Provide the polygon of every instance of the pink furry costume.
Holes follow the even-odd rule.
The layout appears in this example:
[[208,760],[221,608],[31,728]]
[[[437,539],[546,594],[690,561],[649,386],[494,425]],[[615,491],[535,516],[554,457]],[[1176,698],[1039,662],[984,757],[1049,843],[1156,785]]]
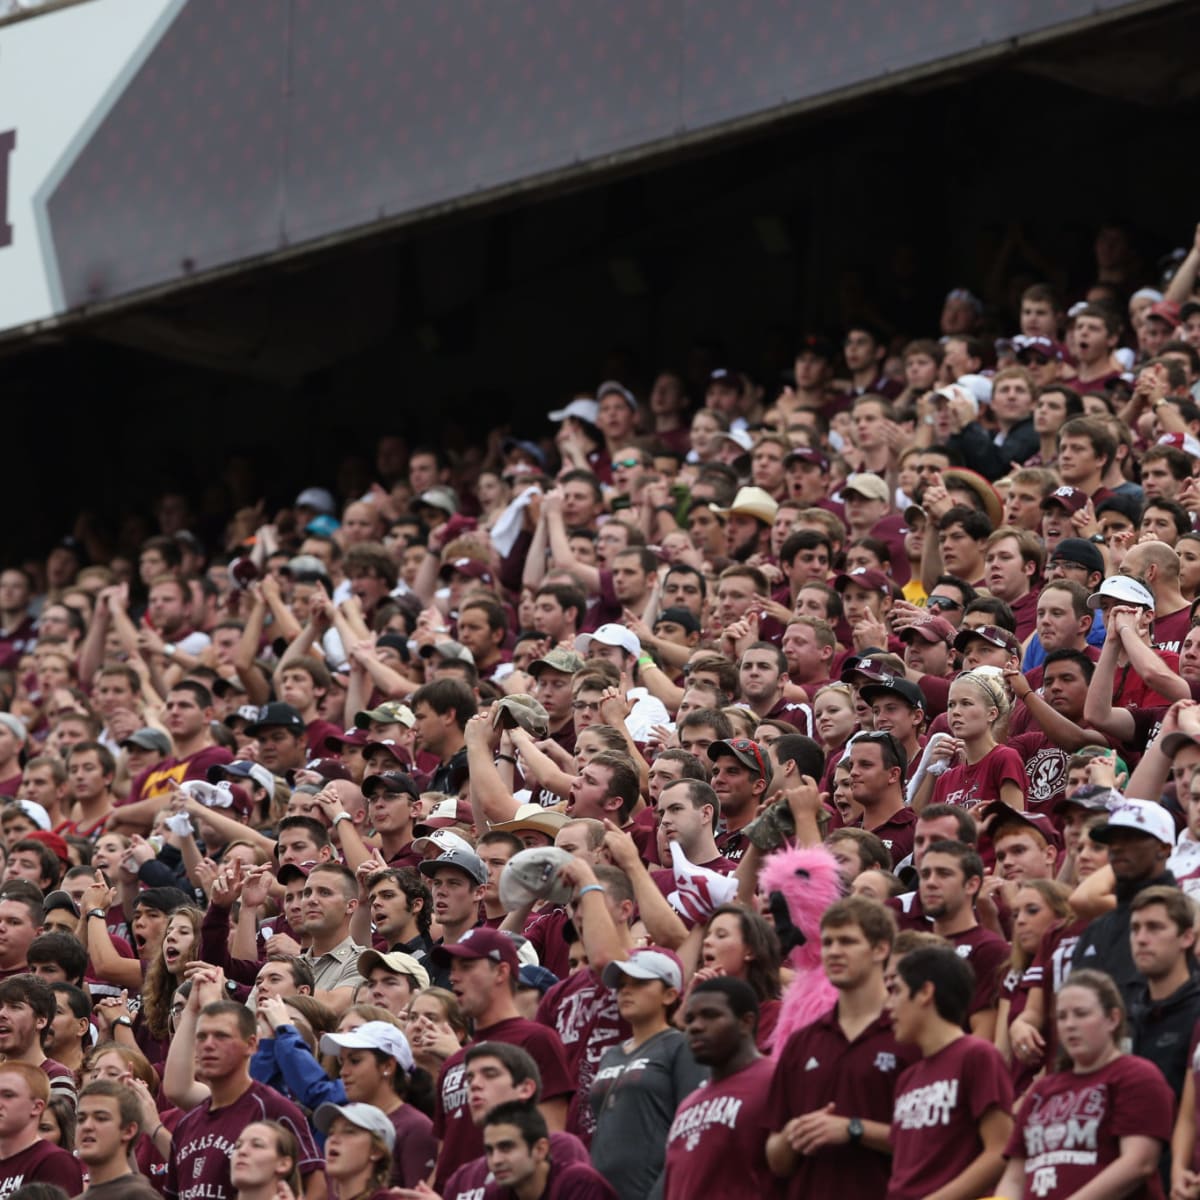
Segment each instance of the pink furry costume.
[[835,860],[822,846],[779,850],[766,858],[759,877],[759,888],[767,899],[786,962],[796,973],[784,993],[780,1014],[774,1032],[772,1052],[777,1056],[791,1034],[827,1012],[836,1003],[837,991],[827,980],[821,965],[819,932],[821,915],[842,896],[842,885]]

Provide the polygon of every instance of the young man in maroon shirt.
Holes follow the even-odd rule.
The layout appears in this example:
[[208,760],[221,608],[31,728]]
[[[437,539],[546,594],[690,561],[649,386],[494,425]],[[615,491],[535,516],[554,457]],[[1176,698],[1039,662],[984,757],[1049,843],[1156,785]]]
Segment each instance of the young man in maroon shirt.
[[900,742],[890,733],[879,730],[857,735],[850,744],[846,760],[850,768],[851,797],[863,807],[862,827],[880,838],[891,854],[894,862],[898,862],[911,853],[917,813],[905,803],[904,791],[908,761]]
[[1012,1128],[1012,1089],[1007,1066],[991,1042],[962,1033],[975,983],[967,963],[949,948],[936,947],[914,950],[900,959],[888,1006],[898,1042],[919,1048],[922,1059],[904,1071],[897,1083],[890,1138],[893,1154],[887,1200],[915,1200],[936,1195],[941,1200],[968,1200],[989,1194],[1004,1170],[1003,1152]]
[[214,714],[213,697],[204,685],[185,679],[167,693],[164,722],[172,740],[173,754],[150,768],[133,781],[127,801],[118,805],[121,827],[142,833],[150,828],[158,811],[170,797],[172,782],[179,784],[189,780],[205,780],[210,767],[231,763],[234,757],[228,750],[216,744],[211,733],[211,724]]
[[0,1195],[9,1196],[28,1183],[36,1182],[61,1187],[69,1195],[78,1195],[83,1189],[83,1176],[77,1160],[67,1151],[42,1139],[39,1133],[39,1123],[50,1097],[49,1081],[40,1069],[21,1062],[0,1064]]
[[[522,1046],[535,1058],[543,1078],[543,1097],[539,1106],[551,1128],[560,1131],[564,1126],[568,1099],[573,1090],[562,1045],[556,1033],[543,1025],[520,1018],[514,999],[519,967],[514,941],[506,934],[481,925],[467,930],[455,944],[436,946],[430,955],[434,967],[449,970],[451,989],[458,999],[464,1016],[474,1021],[476,1033],[471,1042],[500,1041]],[[438,1082],[434,1130],[441,1142],[434,1186],[438,1193],[453,1171],[483,1153],[482,1134],[470,1119],[467,1090],[464,1083],[464,1050],[459,1050],[444,1063]]]
[[[541,1078],[537,1063],[526,1051],[517,1046],[500,1042],[486,1042],[473,1045],[465,1053],[464,1079],[466,1083],[471,1120],[482,1128],[487,1115],[499,1105],[516,1101],[536,1105],[540,1099]],[[490,1176],[486,1157],[482,1156],[457,1169],[447,1182],[443,1191],[444,1200],[478,1200]],[[584,1143],[571,1133],[551,1131],[549,1135],[551,1160],[559,1165],[574,1163],[591,1164]]]
[[1006,526],[994,531],[987,539],[984,560],[985,577],[990,594],[1004,600],[1011,608],[1016,624],[1015,635],[1022,642],[1034,632],[1037,624],[1037,584],[1045,559],[1045,548],[1039,536],[1027,530]]
[[21,974],[0,981],[0,1052],[7,1063],[22,1062],[40,1069],[50,1082],[51,1093],[75,1101],[76,1093],[74,1073],[62,1064],[48,1057],[43,1050],[43,1035],[58,1015],[54,993],[48,984],[34,974]]
[[688,995],[683,1020],[694,1062],[710,1068],[710,1078],[680,1103],[667,1137],[663,1192],[664,1200],[687,1200],[705,1193],[731,1196],[743,1193],[768,1196],[775,1188],[765,1157],[762,1134],[774,1063],[760,1054],[756,1044],[759,1003],[753,990],[743,979],[715,978],[698,982]]
[[1155,650],[1179,654],[1182,649],[1182,644],[1191,626],[1191,605],[1180,590],[1180,560],[1177,551],[1163,542],[1152,541],[1141,543],[1130,548],[1122,560],[1119,573],[1139,578],[1145,582],[1155,600],[1152,645]]
[[563,867],[563,878],[575,884],[577,891],[568,909],[576,936],[582,942],[587,962],[551,987],[538,1005],[536,1021],[556,1031],[563,1045],[570,1076],[578,1082],[569,1102],[565,1128],[588,1145],[596,1127],[589,1099],[597,1065],[606,1049],[621,1044],[630,1034],[628,1023],[617,1012],[616,993],[602,983],[601,972],[612,959],[626,957],[634,946],[630,923],[638,911],[630,878],[617,867],[583,861]]
[[822,965],[840,997],[828,1013],[792,1036],[780,1054],[766,1109],[764,1127],[772,1131],[767,1142],[767,1159],[774,1174],[788,1180],[786,1195],[792,1200],[819,1195],[844,1196],[846,1200],[874,1200],[884,1194],[889,1175],[888,1141],[895,1086],[901,1073],[918,1055],[897,1043],[885,1005],[884,967],[891,951],[896,926],[886,908],[864,897],[851,897],[828,908],[821,921]]
[[[724,874],[733,874],[737,865],[720,855],[714,839],[715,824],[719,801],[711,786],[702,780],[679,779],[664,786],[656,803],[658,826],[668,845],[677,842],[691,864]],[[668,867],[650,872],[653,880],[665,897],[676,889],[674,872]]]
[[483,1142],[487,1165],[492,1177],[482,1190],[482,1200],[617,1200],[617,1193],[589,1163],[560,1163],[551,1157],[550,1131],[543,1115],[534,1104],[518,1101],[499,1105],[484,1119]]
[[768,780],[768,769],[765,756],[757,744],[746,737],[712,742],[707,749],[707,756],[712,764],[711,784],[720,804],[721,831],[716,838],[716,845],[722,856],[734,862],[740,861],[749,843],[743,833],[744,828],[753,820],[764,797]]
[[989,1041],[994,1033],[1001,969],[1012,951],[1004,939],[980,926],[976,918],[974,904],[984,879],[984,866],[978,852],[963,844],[952,840],[932,843],[925,852],[921,863],[919,893],[924,912],[932,921],[932,931],[951,942],[962,961],[969,963],[974,974],[974,989],[965,1016],[969,1018],[969,1031]]
[[193,989],[179,1022],[164,1072],[164,1088],[185,1113],[175,1128],[163,1191],[168,1200],[235,1200],[230,1175],[231,1150],[241,1130],[254,1121],[273,1120],[282,1123],[298,1140],[300,1152],[298,1166],[304,1180],[306,1200],[323,1200],[326,1193],[323,1162],[316,1151],[306,1118],[292,1102],[273,1089],[250,1079],[249,1063],[257,1047],[256,1018],[252,1010],[234,1001],[201,1002],[224,991],[224,978],[218,970],[196,975]]

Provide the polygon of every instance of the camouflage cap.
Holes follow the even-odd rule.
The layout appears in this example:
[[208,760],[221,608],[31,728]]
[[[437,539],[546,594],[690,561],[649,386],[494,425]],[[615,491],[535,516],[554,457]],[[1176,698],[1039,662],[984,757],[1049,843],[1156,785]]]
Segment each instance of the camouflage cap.
[[542,657],[531,663],[528,671],[535,679],[541,670],[548,669],[571,675],[581,671],[585,665],[585,661],[580,655],[573,651],[555,647]]
[[519,726],[535,737],[544,738],[549,734],[549,720],[547,711],[540,702],[528,694],[516,693],[504,697],[496,703],[493,720],[497,728],[510,728]]

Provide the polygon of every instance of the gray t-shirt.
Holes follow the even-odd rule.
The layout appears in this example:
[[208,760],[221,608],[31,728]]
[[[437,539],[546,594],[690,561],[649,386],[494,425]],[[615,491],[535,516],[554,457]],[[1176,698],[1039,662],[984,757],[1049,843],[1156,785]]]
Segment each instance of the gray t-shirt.
[[708,1078],[708,1070],[695,1063],[682,1032],[669,1028],[653,1036],[632,1051],[627,1050],[628,1043],[608,1049],[601,1058],[590,1093],[591,1105],[597,1119],[591,1146],[592,1163],[616,1191],[621,1200],[657,1200],[661,1195],[666,1139],[679,1103]]

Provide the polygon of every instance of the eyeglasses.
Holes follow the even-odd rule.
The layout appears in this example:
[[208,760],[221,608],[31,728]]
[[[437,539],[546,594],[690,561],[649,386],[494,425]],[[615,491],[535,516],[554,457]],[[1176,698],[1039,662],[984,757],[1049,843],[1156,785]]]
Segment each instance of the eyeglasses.
[[572,703],[572,710],[576,712],[599,712],[601,707],[600,702],[592,702],[576,701]]
[[631,469],[641,465],[641,461],[636,458],[625,458],[627,459],[614,460],[611,466],[622,468]]

